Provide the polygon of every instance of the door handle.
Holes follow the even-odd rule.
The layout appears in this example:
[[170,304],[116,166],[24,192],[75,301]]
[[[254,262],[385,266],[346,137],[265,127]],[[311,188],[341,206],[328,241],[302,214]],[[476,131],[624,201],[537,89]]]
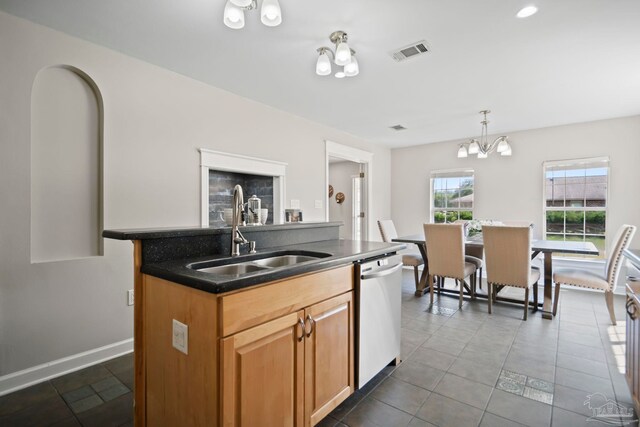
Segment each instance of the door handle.
[[315,320],[310,316],[312,315],[307,315],[306,320],[309,322],[310,326],[309,332],[305,335],[309,338],[314,331],[315,327]]
[[301,331],[301,335],[297,337],[298,341],[302,341],[304,338],[306,330],[304,320],[301,318],[298,319],[298,324],[300,327]]
[[375,272],[364,275],[361,275],[361,280],[366,280],[376,278],[378,278],[390,275],[399,270],[403,267],[403,264],[397,264],[397,265],[387,268],[379,270]]

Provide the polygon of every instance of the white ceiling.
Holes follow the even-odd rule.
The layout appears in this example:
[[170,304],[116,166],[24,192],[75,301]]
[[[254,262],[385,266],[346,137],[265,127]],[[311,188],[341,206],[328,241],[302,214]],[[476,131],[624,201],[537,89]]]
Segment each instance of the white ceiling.
[[[0,0],[0,8],[7,12],[156,64],[237,94],[390,147],[399,147],[476,136],[480,131],[478,110],[491,108],[489,133],[498,133],[640,114],[640,0],[627,0],[279,0],[283,11],[283,24],[272,29],[261,24],[258,11],[247,13],[245,29],[232,31],[221,23],[225,0]],[[329,44],[328,35],[335,30],[347,31],[351,48],[356,49],[361,71],[359,77],[343,79],[315,76],[316,47]],[[398,64],[388,52],[425,38],[433,52]],[[540,8],[538,14],[526,19],[515,19],[516,11],[532,2]],[[397,133],[387,127],[400,123],[409,129]]]

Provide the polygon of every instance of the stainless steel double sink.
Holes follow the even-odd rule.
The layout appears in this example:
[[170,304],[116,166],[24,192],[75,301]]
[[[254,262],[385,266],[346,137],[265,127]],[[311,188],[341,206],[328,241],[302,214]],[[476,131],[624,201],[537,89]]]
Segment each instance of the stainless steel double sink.
[[199,272],[212,274],[218,276],[228,276],[237,277],[256,272],[265,271],[276,268],[291,266],[332,256],[328,253],[301,251],[283,251],[285,252],[269,253],[263,254],[263,257],[256,255],[250,257],[232,258],[227,258],[222,260],[206,261],[188,264],[187,267]]

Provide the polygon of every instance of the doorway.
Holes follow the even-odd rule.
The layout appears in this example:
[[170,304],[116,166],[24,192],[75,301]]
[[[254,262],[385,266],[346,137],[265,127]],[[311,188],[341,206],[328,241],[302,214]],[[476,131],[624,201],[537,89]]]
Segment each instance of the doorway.
[[330,185],[334,191],[327,200],[326,217],[328,221],[341,221],[345,224],[340,231],[340,238],[361,241],[367,240],[371,232],[371,219],[369,214],[371,210],[371,181],[372,153],[367,152],[350,147],[327,141],[326,166],[326,187],[331,194]]

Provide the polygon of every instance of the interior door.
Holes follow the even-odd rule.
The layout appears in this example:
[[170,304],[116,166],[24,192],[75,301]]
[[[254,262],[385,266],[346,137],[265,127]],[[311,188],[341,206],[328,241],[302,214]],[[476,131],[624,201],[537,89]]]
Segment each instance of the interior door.
[[365,212],[366,208],[365,199],[366,195],[365,186],[365,175],[362,171],[362,164],[361,166],[361,171],[359,175],[352,177],[352,236],[351,238],[358,241],[365,240],[366,233],[365,226],[366,228]]

